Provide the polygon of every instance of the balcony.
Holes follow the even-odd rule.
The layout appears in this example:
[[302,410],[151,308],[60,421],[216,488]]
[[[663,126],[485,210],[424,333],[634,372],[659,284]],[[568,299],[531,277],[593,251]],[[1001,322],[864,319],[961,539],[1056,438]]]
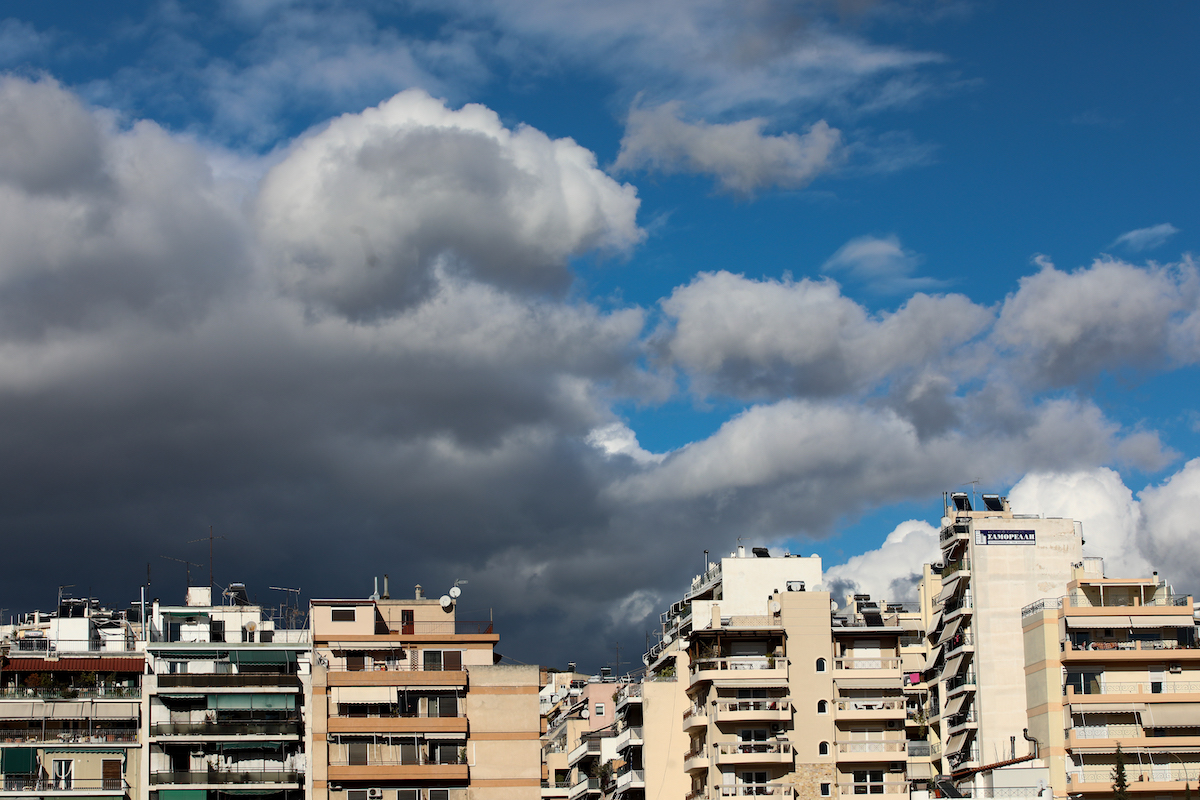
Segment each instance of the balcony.
[[299,720],[276,721],[199,722],[195,723],[159,723],[150,725],[150,736],[155,737],[183,737],[199,739],[210,737],[223,738],[251,736],[266,737],[298,737],[301,733],[301,724]]
[[592,796],[599,796],[602,790],[600,778],[584,776],[575,784],[570,788],[568,796],[571,800],[577,800],[577,798]]
[[711,762],[704,747],[702,745],[684,754],[684,768],[685,772],[706,771],[710,768]]
[[624,768],[615,774],[615,787],[617,792],[627,791],[633,789],[644,789],[645,785],[645,774],[644,770]]
[[138,740],[138,731],[134,729],[84,731],[73,730],[65,731],[55,729],[27,728],[0,728],[0,743],[39,743],[59,745],[69,744],[92,745],[104,743],[113,744],[136,744]]
[[616,751],[619,752],[633,746],[641,746],[643,743],[641,727],[628,727],[619,733],[616,738],[614,744]]
[[747,722],[787,722],[791,720],[791,700],[787,697],[755,699],[746,699],[734,701],[719,701],[716,706],[715,720],[719,724]]
[[282,673],[190,673],[186,674],[163,674],[158,676],[158,689],[185,688],[266,688],[279,687],[299,690],[301,685],[297,675]]
[[198,784],[211,785],[240,784],[303,784],[305,773],[291,770],[263,771],[207,770],[209,771],[167,771],[151,772],[150,783],[157,786],[166,785],[194,785]]
[[894,657],[840,657],[834,659],[834,670],[867,670],[871,671],[886,670],[898,670],[901,665],[901,659]]
[[0,700],[13,699],[35,700],[106,699],[137,699],[141,697],[141,687],[102,687],[56,688],[7,687],[0,689]]
[[601,752],[602,744],[599,739],[589,739],[584,741],[570,752],[568,756],[568,765],[573,767],[584,758],[589,755],[597,755]]
[[794,797],[795,786],[785,783],[747,783],[720,787],[720,797],[770,796],[777,797]]
[[838,762],[863,762],[894,761],[902,759],[907,754],[907,742],[903,740],[893,740],[889,741],[861,741],[837,742]]
[[489,635],[494,634],[492,621],[450,620],[434,620],[432,621],[416,621],[392,626],[389,630],[389,634],[404,636],[466,636]]
[[619,710],[631,703],[641,703],[642,699],[642,684],[630,684],[623,687],[617,691],[616,708]]
[[756,741],[754,742],[742,742],[720,743],[716,747],[717,756],[716,761],[719,766],[762,765],[778,765],[791,764],[793,760],[791,743],[782,741]]
[[[1182,764],[1144,766],[1126,763],[1126,775],[1130,793],[1150,795],[1185,792],[1185,785],[1194,785],[1200,772],[1200,764],[1188,764],[1186,769]],[[1112,796],[1112,767],[1104,769],[1091,769],[1067,773],[1068,793],[1089,794],[1093,793]]]
[[3,782],[3,792],[34,792],[51,793],[55,795],[77,793],[90,796],[111,794],[117,796],[124,795],[130,788],[123,778],[95,779],[65,778],[42,778],[35,775],[5,774]]
[[1064,686],[1064,693],[1067,703],[1083,707],[1079,710],[1086,711],[1088,703],[1113,702],[1113,696],[1119,697],[1119,702],[1129,703],[1156,702],[1200,702],[1200,682],[1181,681],[1171,682],[1118,682],[1105,680],[1101,683],[1088,683],[1085,692],[1080,692],[1075,685]]
[[932,757],[933,751],[929,742],[923,741],[906,741],[908,758],[927,758]]
[[686,731],[695,728],[707,727],[708,722],[708,714],[707,710],[704,706],[694,705],[683,713],[683,729]]
[[356,716],[329,716],[328,721],[328,733],[385,733],[461,732],[465,735],[469,728],[465,713],[460,712],[453,715],[446,716],[438,714],[432,716],[422,715]]
[[945,579],[958,572],[963,572],[968,576],[970,571],[970,559],[965,558],[945,563],[941,572],[942,579]]
[[836,704],[838,720],[898,720],[905,717],[906,709],[906,700],[899,698],[857,698],[838,700]]
[[964,729],[977,727],[977,717],[973,710],[965,714],[960,714],[946,719],[947,733],[954,733]]
[[886,794],[909,794],[909,782],[901,780],[902,781],[890,781],[839,785],[839,795],[857,795],[855,796]]
[[423,756],[417,761],[371,761],[366,764],[352,764],[344,757],[329,760],[328,774],[329,780],[398,781],[402,780],[449,781],[467,781],[469,777],[469,767],[465,762],[457,760],[445,762],[440,762],[429,760]]
[[967,673],[954,676],[946,680],[946,685],[948,693],[956,693],[964,691],[974,691],[976,687],[976,676],[974,672]]
[[748,687],[787,686],[787,659],[765,656],[733,657],[700,659],[689,664],[689,672],[691,677],[690,686],[694,686],[702,681],[733,680]]
[[436,670],[410,669],[406,665],[405,668],[361,670],[350,670],[331,668],[327,673],[326,678],[328,686],[444,686],[465,687],[467,682],[467,674],[465,670]]

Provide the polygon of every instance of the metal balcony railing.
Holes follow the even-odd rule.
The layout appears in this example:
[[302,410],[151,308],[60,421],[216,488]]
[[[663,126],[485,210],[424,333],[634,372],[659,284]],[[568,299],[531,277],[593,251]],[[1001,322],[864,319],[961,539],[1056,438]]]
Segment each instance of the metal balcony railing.
[[304,773],[292,770],[260,771],[212,770],[208,771],[169,771],[151,772],[150,781],[152,785],[177,784],[277,784],[304,783]]
[[208,688],[279,687],[300,688],[299,677],[295,674],[277,673],[188,673],[158,675],[158,687],[163,688]]
[[906,701],[902,699],[864,698],[856,698],[837,701],[837,710],[845,712],[890,710],[894,711],[904,709]]
[[141,697],[141,687],[64,687],[54,688],[8,687],[0,689],[0,699],[40,699],[45,700],[68,699],[123,699],[127,698],[136,699]]
[[789,754],[793,751],[791,743],[778,741],[774,742],[756,741],[750,742],[718,743],[717,748],[717,754],[722,755],[782,754]]
[[301,724],[299,720],[284,720],[282,721],[243,721],[180,723],[157,723],[150,726],[150,735],[155,736],[242,736],[247,735],[292,736],[301,734]]
[[135,743],[139,740],[137,729],[95,730],[91,731],[30,728],[0,728],[0,742],[12,743],[17,742],[31,742],[65,744],[128,743]]
[[743,656],[741,657],[709,658],[693,661],[689,666],[689,672],[693,676],[702,671],[724,671],[761,670],[781,668],[786,667],[786,659],[769,656]]
[[123,778],[93,778],[89,779],[73,778],[46,778],[33,775],[5,774],[3,782],[3,790],[8,792],[17,791],[40,792],[69,792],[92,793],[99,791],[109,791],[118,792],[127,789],[128,785]]
[[[790,698],[743,700],[717,702],[717,712],[747,712],[788,710],[790,706]],[[700,713],[704,713],[701,708]]]
[[747,783],[725,786],[721,786],[720,797],[727,797],[771,796],[776,797],[794,797],[795,788],[792,784],[780,783]]
[[489,634],[493,633],[493,621],[448,620],[436,621],[416,621],[408,623],[394,624],[388,629],[391,634],[408,635],[468,635]]
[[906,753],[906,741],[853,741],[837,743],[837,750],[842,753]]
[[893,657],[861,657],[857,658],[834,658],[834,670],[841,670],[870,669],[874,670],[885,669],[900,669],[901,659]]

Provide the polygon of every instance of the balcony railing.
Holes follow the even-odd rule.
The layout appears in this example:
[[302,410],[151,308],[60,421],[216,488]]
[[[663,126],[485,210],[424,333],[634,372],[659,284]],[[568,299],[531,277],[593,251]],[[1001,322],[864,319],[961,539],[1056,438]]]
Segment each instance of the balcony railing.
[[295,674],[273,673],[188,673],[186,674],[164,674],[158,676],[158,687],[163,688],[208,688],[275,687],[300,688],[299,678]]
[[837,743],[838,752],[845,753],[905,753],[907,742],[903,741],[854,741],[850,742],[841,742]]
[[[1093,695],[1124,694],[1159,694],[1200,693],[1200,682],[1114,682],[1106,681],[1102,684],[1088,683],[1084,692],[1079,692],[1077,686],[1074,693],[1077,697],[1082,694]],[[1064,696],[1070,687],[1064,686]]]
[[1144,736],[1143,729],[1140,725],[1132,724],[1109,724],[1105,725],[1097,725],[1077,726],[1073,728],[1076,739],[1134,738]]
[[721,786],[720,797],[772,796],[777,797],[793,797],[795,789],[791,784],[781,783],[747,783],[749,784],[726,785]]
[[40,699],[45,700],[68,699],[116,699],[129,698],[136,699],[141,697],[141,687],[71,687],[55,688],[7,687],[0,690],[0,699]]
[[444,620],[442,621],[417,621],[391,626],[389,630],[390,634],[411,635],[470,635],[489,634],[493,633],[493,621]]
[[[748,712],[789,710],[791,701],[787,698],[771,699],[741,700],[719,702],[717,706],[718,712]],[[702,708],[699,713],[703,713]]]
[[[1143,782],[1195,782],[1200,774],[1200,764],[1192,764],[1188,770],[1178,766],[1156,766],[1148,768],[1126,763],[1126,779],[1131,784]],[[1066,773],[1070,783],[1102,783],[1111,786],[1112,778],[1112,767],[1104,770],[1086,770]]]
[[886,794],[908,794],[910,785],[905,781],[885,781],[887,782],[861,783],[840,786],[839,794],[856,796]]
[[864,698],[837,700],[837,710],[845,712],[872,711],[896,711],[904,709],[906,701],[902,699]]
[[151,736],[240,736],[247,735],[292,736],[300,734],[301,728],[299,720],[283,721],[255,721],[176,723],[159,723],[151,725],[150,732]]
[[947,689],[951,691],[963,687],[971,687],[976,685],[976,676],[972,671],[968,673],[951,677],[946,681]]
[[694,717],[703,717],[707,716],[707,711],[705,707],[698,705],[693,705],[683,712],[682,718],[685,722]]
[[1098,597],[1094,598],[1081,591],[1076,591],[1056,598],[1048,598],[1036,601],[1022,608],[1022,618],[1027,617],[1046,609],[1061,609],[1066,605],[1076,608],[1118,608],[1133,609],[1146,607],[1185,606],[1189,605],[1189,596],[1170,594],[1163,591],[1158,591],[1143,600],[1140,596],[1136,604],[1129,602],[1127,597],[1117,598],[1105,598],[1102,603]]
[[262,771],[210,770],[212,771],[164,771],[151,773],[150,778],[151,785],[176,784],[280,784],[303,783],[305,773],[290,770]]
[[909,757],[930,757],[932,753],[931,745],[927,742],[917,741],[907,741],[907,753]]
[[352,763],[348,756],[344,754],[335,754],[330,757],[329,766],[336,767],[383,767],[416,766],[462,766],[467,765],[466,756],[460,753],[452,757],[442,759],[431,757],[424,752],[418,751],[416,758],[401,760],[382,760],[369,758],[366,763]]
[[792,746],[790,742],[757,742],[750,742],[718,743],[717,748],[718,755],[782,754],[791,754]]
[[786,659],[769,656],[743,656],[741,657],[711,658],[696,660],[689,665],[689,672],[693,676],[702,671],[726,671],[759,670],[782,668],[786,665]]
[[963,559],[952,561],[945,564],[941,572],[942,577],[945,578],[960,570],[965,571],[970,571],[970,559]]
[[900,669],[901,659],[893,657],[860,657],[856,658],[834,658],[834,670],[841,670],[870,669],[874,670],[885,669]]
[[0,728],[0,742],[39,742],[61,744],[128,743],[136,743],[138,739],[138,731],[133,729],[83,731],[78,730],[64,731],[52,729],[43,730],[39,728]]
[[93,778],[89,779],[73,778],[46,778],[33,775],[5,774],[3,782],[3,790],[8,792],[17,791],[40,792],[70,792],[93,793],[99,791],[110,792],[121,792],[128,788],[128,784],[121,778]]

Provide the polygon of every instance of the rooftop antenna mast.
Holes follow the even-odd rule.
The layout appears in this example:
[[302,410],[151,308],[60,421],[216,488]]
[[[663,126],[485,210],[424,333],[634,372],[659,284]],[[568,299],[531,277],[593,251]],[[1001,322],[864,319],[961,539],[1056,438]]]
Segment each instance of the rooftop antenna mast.
[[201,567],[202,565],[191,562],[181,559],[163,555],[159,555],[162,558],[185,564],[185,574],[187,583],[187,587],[191,587],[190,578],[190,566],[194,566]]
[[63,590],[69,588],[74,588],[75,586],[73,583],[68,585],[60,585],[58,588],[58,606],[61,606],[63,598]]
[[960,485],[965,486],[971,486],[972,498],[972,509],[977,508],[976,499],[976,493],[978,486],[981,482],[982,479],[976,478]]
[[[286,592],[284,604],[284,613],[285,619],[291,619],[290,627],[294,627],[295,620],[299,615],[299,599],[301,588],[291,588],[285,587],[269,586],[268,588],[272,590]],[[295,594],[295,603],[293,607],[291,601],[291,595]]]
[[208,537],[198,539],[189,541],[188,543],[198,543],[207,540],[209,544],[209,581],[208,585],[212,587],[214,583],[213,576],[213,543],[214,539],[226,539],[225,536],[214,537],[213,532],[213,526],[210,525],[210,531]]

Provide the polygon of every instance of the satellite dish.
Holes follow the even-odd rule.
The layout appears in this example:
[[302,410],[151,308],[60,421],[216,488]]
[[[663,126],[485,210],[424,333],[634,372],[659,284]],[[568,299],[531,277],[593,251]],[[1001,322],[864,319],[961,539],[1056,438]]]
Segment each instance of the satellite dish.
[[452,598],[448,595],[443,595],[440,599],[440,604],[443,609],[448,609],[453,603]]
[[781,609],[781,605],[779,601],[773,600],[770,604],[770,610],[774,613],[780,613]]
[[831,601],[830,604],[830,608],[831,612],[834,612],[838,610],[838,605],[836,601]]
[[457,599],[461,594],[461,590],[458,586],[454,586],[449,590],[448,595],[453,599]]
[[251,621],[245,625],[245,629],[250,632],[254,632],[257,627],[257,622]]
[[581,718],[586,719],[590,718],[590,711],[585,707],[580,713]]

